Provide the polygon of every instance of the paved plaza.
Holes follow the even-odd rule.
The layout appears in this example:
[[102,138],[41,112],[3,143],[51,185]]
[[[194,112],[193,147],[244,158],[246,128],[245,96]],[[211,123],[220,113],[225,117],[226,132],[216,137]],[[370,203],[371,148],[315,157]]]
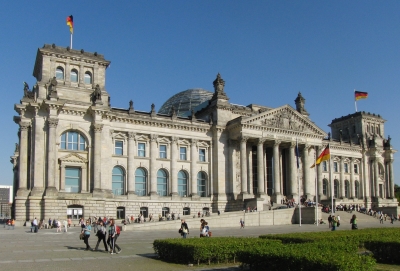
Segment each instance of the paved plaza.
[[[69,270],[105,270],[109,268],[113,270],[155,270],[159,271],[176,270],[222,270],[226,271],[239,270],[237,266],[231,265],[209,266],[205,265],[199,266],[178,265],[163,262],[157,259],[152,246],[153,240],[158,239],[179,237],[178,228],[174,231],[159,230],[154,232],[146,231],[123,231],[118,239],[118,243],[123,251],[119,254],[111,255],[103,252],[84,251],[85,245],[79,238],[80,229],[76,227],[69,228],[67,233],[56,233],[56,229],[47,229],[41,230],[37,233],[31,233],[29,228],[23,227],[7,230],[1,223],[0,232],[1,243],[0,252],[0,265],[2,270],[38,270],[45,271],[50,270],[54,271]],[[248,227],[240,230],[239,223],[237,228],[211,228],[214,236],[257,236],[265,234],[319,231],[329,231],[328,225],[288,225],[257,227]],[[371,227],[400,227],[400,222],[379,224],[379,220],[371,219],[358,224],[360,229]],[[198,231],[199,225],[193,223],[188,225],[191,230],[190,238],[198,238]],[[91,247],[95,247],[97,238],[93,233],[89,240]],[[350,229],[350,224],[343,223],[337,230]],[[100,246],[100,250],[104,250],[104,246]]]

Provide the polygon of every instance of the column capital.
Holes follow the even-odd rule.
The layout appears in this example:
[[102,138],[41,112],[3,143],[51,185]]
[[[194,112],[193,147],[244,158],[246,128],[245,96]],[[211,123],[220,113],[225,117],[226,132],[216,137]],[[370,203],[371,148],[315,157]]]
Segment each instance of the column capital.
[[104,126],[104,124],[103,124],[96,123],[92,124],[93,129],[95,133],[100,133],[102,130]]
[[56,128],[58,124],[59,119],[55,118],[48,118],[48,124],[50,128]]
[[30,122],[25,122],[21,121],[19,122],[20,130],[23,131],[27,131],[31,124]]
[[242,143],[244,142],[245,144],[248,140],[250,138],[246,136],[242,136],[239,138]]
[[156,134],[151,134],[150,137],[150,141],[152,142],[156,142],[158,138],[158,135]]
[[171,138],[172,143],[173,143],[177,144],[179,140],[179,137],[174,136],[172,137]]
[[296,146],[296,142],[290,142],[290,148],[294,148]]
[[136,133],[132,132],[128,132],[128,139],[135,139],[136,135]]
[[258,143],[256,144],[261,145],[265,144],[263,143],[268,139],[264,138],[258,138]]
[[279,146],[280,145],[282,141],[280,140],[275,140],[273,144],[275,145],[273,146]]
[[192,145],[195,146],[197,145],[198,141],[197,139],[192,139],[191,142]]

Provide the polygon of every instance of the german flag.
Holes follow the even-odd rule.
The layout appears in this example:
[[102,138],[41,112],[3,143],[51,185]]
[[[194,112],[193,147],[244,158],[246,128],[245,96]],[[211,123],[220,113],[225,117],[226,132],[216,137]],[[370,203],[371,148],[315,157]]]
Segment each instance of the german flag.
[[355,99],[356,101],[362,99],[366,99],[368,97],[368,93],[366,92],[355,91]]
[[73,16],[71,15],[66,18],[66,23],[69,27],[70,29],[70,33],[73,34]]
[[309,168],[312,168],[316,166],[314,165],[318,165],[322,162],[330,159],[330,153],[329,144],[322,152],[317,159],[315,164],[314,164]]

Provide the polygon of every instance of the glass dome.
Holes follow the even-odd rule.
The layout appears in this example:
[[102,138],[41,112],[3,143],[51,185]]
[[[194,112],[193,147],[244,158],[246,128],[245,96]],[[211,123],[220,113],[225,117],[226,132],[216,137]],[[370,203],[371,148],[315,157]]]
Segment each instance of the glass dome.
[[195,89],[190,89],[180,92],[176,94],[170,98],[163,104],[158,113],[168,115],[172,115],[172,107],[174,107],[177,115],[182,117],[191,116],[191,110],[193,110],[201,104],[211,99],[213,95],[213,93],[209,91],[199,88]]

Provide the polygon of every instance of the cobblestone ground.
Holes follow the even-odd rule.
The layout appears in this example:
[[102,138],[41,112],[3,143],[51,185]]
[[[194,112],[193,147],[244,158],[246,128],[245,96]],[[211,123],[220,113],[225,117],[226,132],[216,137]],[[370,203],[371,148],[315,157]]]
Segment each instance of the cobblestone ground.
[[[119,254],[110,255],[104,252],[104,247],[100,246],[101,252],[85,251],[85,245],[79,238],[79,228],[70,228],[67,233],[57,233],[55,229],[41,230],[37,233],[31,233],[29,228],[6,229],[0,224],[0,270],[38,270],[45,271],[50,270],[54,271],[71,270],[104,270],[108,268],[112,270],[127,270],[131,269],[143,271],[152,270],[163,271],[172,270],[204,270],[236,271],[241,269],[237,266],[231,265],[209,266],[205,265],[199,266],[178,265],[163,262],[157,259],[152,246],[153,240],[158,239],[179,237],[178,232],[161,230],[153,232],[145,231],[123,231],[117,241],[123,251]],[[257,236],[264,234],[319,231],[329,231],[328,225],[293,225],[275,226],[236,228],[211,228],[214,236]],[[358,225],[360,229],[370,227],[400,227],[400,222],[380,224],[377,220]],[[189,238],[198,238],[198,225],[188,225],[192,229]],[[93,234],[89,241],[91,248],[95,247],[97,239]],[[337,230],[350,229],[350,225],[341,225]]]

